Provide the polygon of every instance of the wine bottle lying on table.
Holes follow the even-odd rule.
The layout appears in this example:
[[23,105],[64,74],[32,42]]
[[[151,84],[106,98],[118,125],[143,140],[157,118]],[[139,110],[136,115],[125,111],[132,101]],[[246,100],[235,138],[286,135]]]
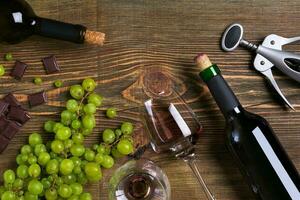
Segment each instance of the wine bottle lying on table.
[[211,63],[208,57],[204,54],[199,54],[195,59],[196,64],[199,68],[201,77],[207,85],[212,95],[216,101],[226,120],[226,132],[227,136],[226,141],[229,150],[237,162],[250,187],[257,199],[270,200],[300,200],[300,178],[298,173],[292,162],[276,137],[272,129],[266,120],[260,116],[246,111],[242,106],[226,82],[223,78],[217,65]]
[[12,44],[18,43],[24,40],[30,36],[34,34],[72,42],[77,43],[90,43],[100,45],[104,43],[105,34],[98,32],[87,30],[87,28],[81,25],[77,25],[61,22],[54,20],[43,18],[36,16],[33,10],[29,4],[24,0],[0,0],[0,42],[6,42]]

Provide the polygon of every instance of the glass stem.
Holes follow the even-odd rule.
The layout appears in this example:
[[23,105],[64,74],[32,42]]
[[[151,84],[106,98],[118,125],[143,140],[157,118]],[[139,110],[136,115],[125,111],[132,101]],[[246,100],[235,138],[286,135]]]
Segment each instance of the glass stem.
[[214,196],[212,194],[205,182],[201,175],[194,156],[186,156],[188,157],[184,158],[184,161],[189,165],[192,170],[198,181],[202,187],[206,195],[209,200],[216,200]]

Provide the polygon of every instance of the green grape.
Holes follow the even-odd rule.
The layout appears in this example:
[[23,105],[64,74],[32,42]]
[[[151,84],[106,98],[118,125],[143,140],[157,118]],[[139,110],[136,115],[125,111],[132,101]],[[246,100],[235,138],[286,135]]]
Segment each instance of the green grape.
[[6,191],[2,194],[1,199],[2,200],[15,200],[15,193],[11,191]]
[[74,156],[70,158],[73,162],[75,166],[80,166],[81,165],[81,161],[80,158],[79,158],[75,156]]
[[117,112],[116,108],[108,108],[106,112],[106,116],[111,119],[115,118],[117,116]]
[[62,140],[66,140],[71,137],[71,129],[68,127],[62,127],[58,129],[57,134],[56,132],[57,139]]
[[95,157],[95,161],[97,164],[101,164],[104,159],[104,155],[100,153],[97,153]]
[[106,144],[105,149],[104,155],[109,155],[111,152],[111,147],[107,145]]
[[51,187],[51,183],[47,178],[43,178],[41,181],[41,182],[43,186],[44,190],[50,188]]
[[28,177],[28,167],[25,165],[19,165],[17,168],[16,172],[17,176],[18,177],[22,179],[24,179]]
[[74,166],[74,164],[72,160],[68,159],[63,159],[61,163],[60,164],[60,173],[64,175],[68,175],[68,174],[72,173]]
[[13,186],[13,188],[17,190],[19,190],[23,188],[24,182],[22,179],[18,178],[14,181]]
[[73,140],[69,139],[68,139],[64,141],[64,145],[66,149],[67,149],[71,148],[73,144]]
[[85,173],[87,177],[88,180],[94,182],[98,181],[102,178],[102,174],[100,166],[97,163],[93,162],[88,162],[85,166]]
[[35,77],[33,81],[34,83],[34,84],[38,85],[42,84],[43,80],[39,77]]
[[56,133],[57,132],[59,128],[64,127],[64,125],[62,123],[58,122],[54,124],[53,128],[53,132]]
[[66,106],[67,110],[71,111],[72,112],[76,112],[77,111],[79,107],[77,106],[79,106],[77,101],[75,99],[71,99],[67,101]]
[[0,64],[0,76],[3,76],[5,73],[5,67],[4,66]]
[[5,56],[5,60],[8,61],[12,61],[13,60],[13,56],[12,53],[6,53]]
[[121,130],[124,135],[128,135],[132,134],[134,128],[132,124],[133,123],[128,122],[124,122],[121,126]]
[[92,133],[92,129],[85,128],[81,130],[83,131],[82,132],[83,136],[88,136]]
[[58,88],[62,87],[63,86],[63,82],[59,80],[58,80],[54,82],[54,86]]
[[44,129],[45,131],[50,133],[54,131],[53,130],[55,123],[54,121],[48,121],[44,123]]
[[0,186],[0,199],[2,195],[5,191],[6,191],[4,187],[5,186]]
[[46,172],[49,174],[57,174],[59,170],[59,162],[57,160],[53,159],[49,161],[46,166]]
[[85,185],[88,181],[84,173],[78,173],[77,175],[77,179],[78,183],[83,184],[81,185]]
[[92,79],[90,78],[86,78],[88,79],[83,80],[82,85],[82,87],[85,91],[90,92],[94,91],[95,87],[97,86],[96,82]]
[[29,137],[29,144],[32,146],[34,146],[38,144],[42,144],[42,142],[43,142],[40,134],[36,133],[32,133]]
[[21,154],[18,154],[16,158],[16,161],[18,165],[26,164],[24,163],[27,161],[23,161],[22,156]]
[[58,193],[61,197],[65,198],[69,198],[72,194],[72,189],[69,185],[63,184],[61,185],[60,185],[58,189]]
[[82,172],[81,167],[82,166],[75,166],[73,170],[74,175],[75,174],[78,174]]
[[74,196],[75,195],[80,195],[82,193],[83,189],[82,185],[78,183],[72,183],[70,186],[72,190]]
[[45,198],[48,200],[56,200],[58,195],[57,196],[57,192],[56,189],[52,188],[48,189],[45,191]]
[[92,147],[93,150],[96,151],[97,151],[97,150],[99,146],[98,144],[94,144]]
[[27,162],[29,156],[26,154],[21,154],[21,159],[23,162]]
[[85,153],[85,149],[83,145],[79,144],[76,144],[72,145],[72,146],[70,150],[71,154],[74,156],[80,157],[81,156]]
[[120,153],[116,147],[114,147],[111,152],[112,156],[117,159],[117,158],[121,158],[125,156],[124,155]]
[[85,152],[84,157],[87,161],[93,161],[95,157],[95,152],[92,150],[88,148],[87,148]]
[[88,102],[88,103],[92,103],[93,104],[97,107],[101,106],[103,99],[103,97],[95,93],[90,94],[87,98]]
[[86,114],[92,114],[96,113],[96,106],[93,104],[91,103],[87,103],[89,104],[84,105],[83,109]]
[[23,145],[21,149],[21,154],[28,154],[32,152],[32,149],[30,145]]
[[28,171],[29,176],[34,177],[32,178],[37,178],[40,174],[41,173],[41,169],[39,165],[37,164],[33,164],[29,166]]
[[51,144],[51,150],[55,153],[59,154],[59,153],[63,152],[64,148],[64,143],[63,145],[62,141],[58,140],[54,140]]
[[58,186],[63,184],[63,179],[61,177],[57,177],[56,180],[56,185],[58,185]]
[[79,200],[79,196],[77,195],[73,195],[66,200]]
[[3,179],[5,183],[12,184],[15,180],[15,172],[12,170],[9,169],[7,170],[3,173]]
[[133,144],[127,139],[122,139],[118,142],[117,147],[117,149],[121,154],[126,155],[127,155],[133,152]]
[[37,157],[38,155],[39,157],[40,153],[45,152],[47,152],[47,148],[46,147],[44,144],[37,144],[34,148],[34,152]]
[[80,133],[77,133],[72,135],[72,139],[75,144],[82,144],[84,140],[84,136]]
[[82,124],[84,128],[89,129],[93,129],[95,125],[95,120],[93,116],[91,115],[86,115],[82,117]]
[[30,192],[26,192],[24,198],[26,200],[38,200],[38,195],[31,194]]
[[80,128],[81,126],[81,121],[77,119],[76,119],[72,121],[71,126],[72,128],[76,130]]
[[32,164],[36,163],[37,161],[37,160],[36,156],[32,155],[29,155],[27,162],[31,165]]
[[115,140],[115,134],[113,130],[111,129],[105,129],[103,132],[102,137],[103,141],[108,144],[110,144],[114,142]]
[[79,200],[92,200],[92,195],[91,194],[86,192],[87,193],[82,193],[79,198]]
[[110,156],[108,155],[104,155],[103,161],[101,162],[101,166],[102,166],[107,169],[111,168],[114,164],[114,159]]
[[82,98],[84,95],[84,90],[81,85],[74,85],[70,87],[70,93],[73,98],[78,100]]
[[39,195],[40,194],[43,192],[43,184],[39,181],[36,179],[31,180],[28,184],[28,190],[31,194],[35,195]]
[[73,117],[73,113],[72,112],[68,110],[65,110],[61,112],[61,123],[67,126],[70,125],[71,122]]
[[78,116],[76,112],[73,112],[71,116],[71,119],[72,121],[78,118]]
[[104,154],[105,153],[105,149],[106,149],[104,145],[102,144],[100,144],[97,149],[97,152],[101,154]]
[[117,129],[114,131],[117,138],[119,138],[122,134],[122,133],[121,129]]
[[50,154],[46,152],[41,152],[38,158],[38,163],[43,166],[47,164],[47,163],[50,159]]
[[76,182],[76,178],[75,174],[68,174],[70,175],[66,175],[62,177],[64,183],[69,184],[69,185]]

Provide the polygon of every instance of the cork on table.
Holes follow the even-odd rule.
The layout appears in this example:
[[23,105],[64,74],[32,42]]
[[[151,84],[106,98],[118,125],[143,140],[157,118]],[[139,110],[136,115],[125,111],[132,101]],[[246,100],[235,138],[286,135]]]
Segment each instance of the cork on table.
[[[15,63],[1,60],[8,72],[0,79],[0,98],[13,91],[17,97],[30,112],[31,118],[11,142],[4,153],[0,155],[0,174],[6,169],[15,167],[15,158],[19,149],[26,141],[29,134],[34,131],[41,132],[45,140],[52,137],[42,132],[43,121],[57,119],[67,97],[67,86],[79,82],[86,77],[94,77],[98,83],[97,91],[106,97],[102,110],[97,113],[97,126],[93,135],[87,138],[89,144],[100,139],[100,134],[103,129],[116,126],[125,119],[136,123],[139,131],[144,133],[142,123],[137,110],[129,108],[139,106],[137,88],[140,87],[139,75],[148,68],[158,66],[166,69],[180,86],[179,91],[196,113],[205,130],[196,147],[203,176],[217,198],[224,200],[249,200],[254,198],[225,147],[224,120],[208,90],[198,76],[199,71],[192,60],[198,52],[205,52],[218,64],[224,76],[246,109],[261,115],[268,120],[299,171],[300,171],[300,155],[299,146],[300,140],[299,127],[300,111],[299,84],[278,72],[274,73],[275,78],[288,99],[292,102],[297,111],[293,112],[283,107],[275,92],[271,90],[266,80],[252,69],[253,54],[241,49],[231,53],[224,53],[220,47],[221,34],[229,23],[240,22],[245,28],[245,39],[258,43],[267,35],[273,33],[286,37],[299,35],[300,2],[283,0],[239,1],[203,0],[180,1],[100,0],[64,0],[52,1],[28,0],[39,16],[85,25],[91,30],[102,31],[106,36],[106,43],[101,47],[76,44],[34,36],[15,46],[0,44],[0,51],[3,55],[11,51],[16,59],[28,64],[25,74],[20,81],[9,76],[9,72],[13,69]],[[170,180],[172,191],[172,200],[192,200],[205,199],[205,195],[188,167],[181,161],[164,154],[158,155],[147,149],[144,156],[152,159],[164,169]],[[108,181],[112,173],[121,164],[121,160],[113,169],[104,171],[101,183],[88,186],[88,190],[92,192],[95,199],[108,200]],[[27,95],[43,91],[47,91],[48,100],[46,104],[31,108],[27,104]],[[62,71],[54,74],[46,74],[41,59],[54,54]],[[111,120],[104,118],[104,110],[113,105],[121,110],[118,118]],[[52,83],[57,80],[63,80],[65,87],[55,89]],[[33,85],[32,80],[36,75],[43,79],[42,85]],[[296,44],[287,47],[291,51],[300,52],[300,46]],[[145,140],[144,135],[137,135],[137,141]]]

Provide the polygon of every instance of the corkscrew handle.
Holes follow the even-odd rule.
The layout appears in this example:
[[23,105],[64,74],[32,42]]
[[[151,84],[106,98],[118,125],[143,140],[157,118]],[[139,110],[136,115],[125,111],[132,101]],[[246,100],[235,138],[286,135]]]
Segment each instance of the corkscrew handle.
[[207,185],[202,177],[202,176],[196,163],[196,161],[194,157],[194,156],[192,157],[187,158],[189,159],[184,159],[190,167],[192,170],[198,181],[202,187],[208,199],[209,200],[216,200],[216,199],[213,195],[209,189]]

